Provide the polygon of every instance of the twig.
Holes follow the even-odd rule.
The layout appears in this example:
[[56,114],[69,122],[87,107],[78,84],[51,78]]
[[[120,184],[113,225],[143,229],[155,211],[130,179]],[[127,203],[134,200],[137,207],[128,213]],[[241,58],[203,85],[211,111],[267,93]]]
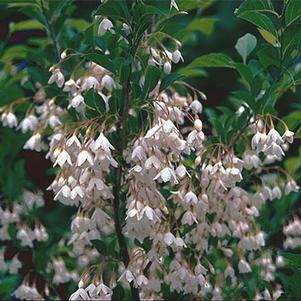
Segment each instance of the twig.
[[[114,199],[113,201],[114,219],[115,229],[120,249],[120,254],[124,264],[126,268],[129,265],[130,261],[129,255],[127,247],[125,238],[122,232],[122,228],[120,218],[120,198],[121,192],[122,170],[121,161],[116,170],[115,175],[115,180],[113,190]],[[128,79],[123,86],[123,108],[120,123],[121,124],[120,137],[119,137],[121,142],[118,148],[118,152],[121,157],[127,144],[127,123],[129,107],[129,98],[130,90],[129,92],[130,82],[130,75]],[[132,282],[130,284],[132,296],[132,301],[140,301],[139,292],[138,288],[135,287]]]
[[60,47],[58,42],[54,31],[52,27],[48,17],[47,14],[43,1],[41,1],[41,6],[42,12],[45,18],[45,25],[48,36],[52,41],[56,55],[59,62],[60,60]]
[[246,129],[250,124],[250,120],[252,116],[252,114],[250,114],[247,120],[247,121],[241,129],[234,137],[230,143],[228,147],[228,150],[231,150],[237,142]]

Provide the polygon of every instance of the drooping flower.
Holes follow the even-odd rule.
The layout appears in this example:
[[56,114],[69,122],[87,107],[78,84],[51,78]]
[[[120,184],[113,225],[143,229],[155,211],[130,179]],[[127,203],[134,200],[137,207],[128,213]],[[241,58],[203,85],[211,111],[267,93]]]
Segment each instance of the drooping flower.
[[165,183],[171,181],[175,184],[178,184],[178,182],[177,178],[173,169],[169,167],[166,167],[160,171],[154,178],[154,180],[164,181],[163,182]]
[[53,73],[52,74],[48,81],[48,84],[52,84],[52,83],[56,82],[57,86],[60,88],[62,87],[65,81],[64,75],[63,74],[60,69],[61,68],[56,67],[52,67],[48,70]]
[[85,105],[84,101],[84,97],[80,94],[78,94],[72,98],[70,105],[74,108],[78,108],[80,106]]
[[169,74],[171,71],[171,63],[168,61],[166,61],[163,66],[163,69],[166,74]]
[[175,0],[171,0],[170,5],[171,9],[173,6],[178,12],[179,10],[179,9]]
[[184,61],[184,60],[180,51],[178,49],[176,50],[172,53],[172,61],[176,64],[181,60],[183,63]]
[[60,155],[58,155],[56,160],[53,165],[53,166],[60,165],[58,166],[62,167],[67,163],[71,166],[72,164],[71,157],[68,152],[64,149],[58,154]]
[[90,152],[87,151],[89,150],[84,149],[83,148],[79,154],[78,153],[77,162],[77,166],[92,166],[93,164],[93,158]]
[[100,23],[98,29],[98,34],[102,36],[103,35],[107,32],[105,31],[111,31],[109,32],[114,33],[113,27],[114,27],[112,22],[107,18],[104,18]]
[[8,112],[6,112],[2,113],[1,117],[1,121],[3,125],[3,126],[7,126],[11,128],[17,127],[18,122],[16,117],[15,114],[10,111]]

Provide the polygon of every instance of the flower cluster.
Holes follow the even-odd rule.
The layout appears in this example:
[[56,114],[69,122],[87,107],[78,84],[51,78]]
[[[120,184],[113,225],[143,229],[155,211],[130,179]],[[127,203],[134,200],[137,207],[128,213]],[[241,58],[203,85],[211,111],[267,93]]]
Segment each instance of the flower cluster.
[[[63,63],[77,54],[65,50],[61,55],[60,61],[49,69],[51,74],[48,83],[61,88],[65,100],[60,102],[57,98],[48,99],[42,86],[38,84],[33,106],[28,109],[25,117],[19,124],[14,109],[17,104],[26,100],[19,100],[2,111],[1,120],[4,126],[15,127],[33,133],[23,148],[39,151],[47,150],[47,155],[57,172],[54,180],[48,189],[54,192],[54,200],[77,208],[77,213],[73,216],[70,227],[71,233],[67,243],[73,247],[69,257],[76,258],[78,270],[69,272],[61,256],[53,257],[47,268],[54,274],[53,283],[57,285],[73,280],[78,282],[78,289],[70,296],[70,300],[111,300],[116,284],[139,292],[141,298],[161,299],[164,284],[173,292],[195,295],[214,300],[223,300],[225,287],[237,290],[249,275],[254,272],[265,282],[271,282],[265,289],[258,288],[255,299],[277,300],[282,292],[281,286],[277,283],[274,272],[281,262],[280,256],[274,263],[274,254],[266,249],[266,235],[259,226],[256,219],[264,205],[300,189],[296,183],[277,163],[282,160],[294,138],[294,134],[281,119],[270,114],[260,115],[250,111],[244,127],[229,138],[229,143],[221,142],[202,116],[205,95],[186,83],[180,83],[181,89],[172,86],[162,89],[162,81],[158,79],[151,90],[142,96],[146,83],[143,62],[162,73],[160,67],[167,74],[171,72],[172,65],[184,60],[180,51],[181,42],[171,38],[174,47],[166,47],[160,42],[156,44],[143,39],[143,59],[137,60],[133,55],[127,82],[123,83],[117,75],[89,58],[74,67],[82,70],[69,74]],[[21,222],[20,214],[24,208],[15,204],[13,208],[1,208],[1,239],[9,239],[8,226],[12,223],[19,225],[16,237],[22,246],[33,247],[35,242],[48,240],[48,235],[41,222],[36,222],[34,228]],[[301,224],[297,217],[284,228],[286,248],[294,248],[300,245]],[[96,16],[99,36],[115,35],[118,28],[106,17]],[[34,285],[25,280],[14,294],[25,299],[38,298],[39,294]],[[101,252],[107,238],[118,241],[120,254],[114,258],[115,248],[111,249],[112,255]],[[27,192],[23,199],[27,209],[42,205],[41,198]],[[130,42],[126,38],[132,34],[132,27],[126,23],[122,23],[120,42],[125,49]],[[91,93],[103,100],[105,109],[101,112],[91,106],[89,99]],[[133,118],[142,127],[139,132],[131,132],[130,122]],[[15,272],[21,267],[15,256],[8,270]],[[111,113],[112,103],[117,94],[120,100],[115,111]],[[0,266],[3,270],[6,264],[3,251],[0,255]],[[102,52],[101,57],[106,63],[110,54],[108,50]],[[236,145],[239,140],[244,140],[239,151]],[[178,10],[176,2],[171,0],[171,6]],[[135,83],[133,77],[139,77]]]
[[76,291],[71,295],[69,300],[75,300],[73,301],[80,300],[111,300],[111,298],[113,294],[112,290],[107,286],[105,284],[97,282],[96,284],[92,283],[91,283],[85,288],[83,287],[85,283],[81,282],[80,281],[78,290]]
[[[284,124],[285,130],[284,134],[281,136],[278,131],[274,127],[273,121],[271,117],[270,119],[270,126],[268,126],[268,120],[258,119],[255,123],[254,127],[256,132],[252,139],[251,143],[252,147],[258,155],[261,151],[265,156],[265,163],[272,163],[276,161],[280,161],[284,155],[284,151],[288,150],[288,144],[293,142],[294,133],[287,128],[286,124]],[[267,132],[267,127],[269,129]]]
[[76,272],[74,271],[71,272],[67,270],[64,260],[60,257],[55,257],[49,265],[48,269],[50,270],[53,269],[54,271],[53,284],[58,285],[64,283],[66,283],[72,280],[72,281],[76,281],[78,280],[78,276]]
[[[237,267],[240,274],[250,273],[253,265],[266,266],[261,275],[266,281],[274,281],[274,267],[271,257],[262,260],[255,257],[256,252],[265,246],[265,234],[256,226],[255,218],[259,216],[261,207],[266,201],[281,198],[283,192],[287,194],[299,188],[290,177],[281,190],[274,177],[272,181],[265,174],[261,177],[263,185],[250,192],[239,186],[243,179],[243,170],[255,170],[259,173],[264,170],[265,162],[258,156],[261,151],[267,156],[272,156],[279,160],[284,153],[284,142],[292,142],[292,132],[286,130],[282,137],[273,126],[267,135],[256,130],[262,121],[258,120],[249,130],[256,129],[251,145],[255,151],[247,150],[241,159],[235,156],[233,149],[229,150],[222,145],[216,145],[216,157],[212,154],[206,163],[204,156],[209,146],[204,145],[205,136],[202,131],[202,123],[196,114],[202,111],[193,111],[193,107],[202,107],[199,102],[180,97],[176,93],[170,96],[162,92],[154,102],[154,124],[145,135],[140,137],[134,142],[130,160],[135,164],[130,171],[130,196],[128,200],[127,223],[125,229],[127,235],[142,242],[147,238],[152,239],[152,247],[144,257],[144,267],[149,261],[155,270],[150,269],[148,276],[156,278],[158,291],[162,282],[153,272],[161,269],[165,257],[174,257],[169,267],[169,271],[164,280],[174,291],[206,295],[211,291],[217,299],[222,294],[219,286],[212,287],[211,283],[218,273],[210,264],[205,268],[200,261],[205,255],[208,259],[218,248],[229,260],[223,275],[225,280],[229,275],[233,285],[237,283],[236,269],[231,259],[236,256],[240,257]],[[182,254],[188,246],[194,246],[193,255],[199,265],[191,265]],[[180,126],[189,115],[189,109],[194,115],[193,126],[182,130],[185,135],[181,134]],[[170,192],[170,198],[174,204],[173,208],[169,208],[160,190],[163,184]],[[194,169],[188,171],[185,165],[185,157],[195,153]],[[141,271],[137,273],[134,269],[126,280],[136,283]],[[211,237],[218,237],[219,243],[214,248],[210,243]],[[281,156],[270,149],[281,148]],[[181,229],[186,229],[183,236]],[[197,169],[203,159],[203,164]],[[187,226],[192,226],[188,232]]]
[[[253,266],[261,266],[261,277],[266,281],[273,282],[275,267],[270,256],[258,257],[257,251],[265,247],[265,235],[259,228],[255,220],[266,201],[276,199],[299,188],[291,178],[283,185],[268,174],[260,176],[262,183],[249,190],[243,188],[243,172],[255,170],[258,175],[271,168],[270,164],[283,158],[284,152],[293,141],[293,133],[286,128],[283,136],[276,130],[271,116],[255,118],[247,129],[247,133],[255,133],[241,158],[235,154],[234,149],[219,143],[207,144],[200,117],[203,107],[202,102],[188,94],[183,96],[171,89],[159,93],[159,85],[148,94],[154,100],[148,105],[154,116],[147,131],[131,142],[125,152],[129,171],[124,180],[129,182],[127,202],[126,223],[122,233],[131,239],[137,239],[141,244],[147,239],[152,242],[149,250],[131,249],[129,266],[120,265],[121,275],[118,281],[141,289],[141,297],[159,297],[163,281],[169,285],[172,291],[182,292],[206,296],[210,293],[215,298],[221,298],[223,285],[229,278],[233,287],[239,284],[239,274],[251,273]],[[36,109],[39,117],[27,117],[20,125],[21,131],[43,129],[47,123],[56,130],[50,137],[47,156],[59,170],[55,179],[49,188],[55,192],[55,199],[66,205],[80,207],[71,224],[72,237],[69,241],[80,267],[87,268],[101,256],[91,242],[114,232],[114,222],[109,207],[113,198],[112,183],[108,181],[109,175],[119,166],[114,156],[115,148],[107,138],[116,128],[96,123],[97,119],[85,119],[74,127],[62,127],[60,118],[67,113],[51,100],[45,100]],[[69,103],[67,110],[72,108],[82,113],[87,109],[83,93],[92,89],[104,98],[107,107],[112,92],[117,86],[114,80],[103,67],[91,62],[86,65],[88,71],[81,79],[64,81],[59,69],[50,69],[53,73],[49,82],[55,81],[68,95]],[[99,272],[90,283],[86,279],[79,284],[79,288],[69,300],[102,298],[110,300],[112,292],[99,277]],[[23,245],[32,246],[33,239],[48,239],[42,225],[37,225],[34,231],[25,226],[21,227],[17,235]],[[56,258],[52,265],[55,272],[54,282],[60,284],[76,278],[75,274],[67,272],[62,259]],[[216,269],[210,259],[216,251],[225,255],[227,263],[223,270]],[[33,135],[24,147],[41,150],[41,137],[32,144]],[[171,258],[164,279],[160,276],[167,258]],[[263,294],[279,296],[281,290],[278,286],[271,294],[267,289]],[[53,116],[44,108],[53,105]],[[217,238],[217,243],[212,244],[212,238]],[[195,259],[192,263],[187,256]],[[216,277],[220,282],[214,284]]]
[[99,254],[93,247],[91,243],[92,240],[101,239],[102,236],[112,233],[114,227],[111,218],[104,210],[108,205],[113,196],[111,187],[106,182],[106,176],[111,166],[116,167],[118,163],[113,159],[111,151],[115,149],[107,139],[102,131],[98,132],[98,137],[94,140],[92,132],[89,139],[87,135],[83,136],[74,132],[65,136],[63,132],[55,134],[51,137],[49,151],[48,155],[54,163],[54,166],[58,166],[61,168],[56,178],[50,187],[55,193],[54,199],[59,201],[66,205],[81,207],[80,211],[71,223],[72,236],[68,244],[73,244],[73,250],[78,257],[79,265],[83,267],[88,265],[96,259]]
[[[180,62],[180,61],[184,62],[184,60],[180,51],[178,48],[172,52],[168,50],[164,47],[162,45],[163,49],[160,49],[151,47],[150,50],[150,55],[151,55],[149,63],[151,65],[157,65],[163,67],[164,72],[168,75],[171,71],[172,67],[172,63],[176,64]],[[181,45],[179,41],[175,41],[177,47],[180,47]]]
[[24,98],[19,99],[14,102],[7,108],[4,111],[1,115],[1,119],[3,126],[16,127],[22,131],[22,133],[32,132],[32,135],[24,145],[24,149],[39,151],[43,151],[47,149],[47,144],[43,141],[42,136],[44,131],[48,128],[54,129],[62,124],[61,120],[65,117],[66,111],[61,107],[56,104],[55,99],[48,99],[44,90],[43,86],[38,83],[36,85],[37,91],[33,98],[35,105],[29,107],[23,120],[18,124],[17,118],[15,114],[12,109],[18,105],[23,103],[28,99]]
[[28,283],[24,282],[14,291],[13,295],[17,298],[23,300],[39,300],[43,299],[43,298],[40,294],[35,286],[30,286]]
[[289,221],[288,225],[284,226],[283,231],[284,234],[286,238],[284,242],[284,248],[289,249],[295,249],[301,247],[301,222],[299,218],[300,217],[294,216],[293,220]]
[[40,207],[44,205],[43,199],[40,193],[35,194],[29,191],[25,191],[23,195],[23,202],[21,203],[14,202],[13,207],[11,210],[7,204],[6,208],[0,207],[0,213],[1,223],[0,234],[1,232],[0,240],[4,241],[12,239],[9,230],[10,225],[15,225],[17,228],[16,238],[19,240],[21,246],[33,247],[34,240],[39,241],[48,241],[48,235],[44,226],[38,220],[35,224],[33,230],[29,224],[25,223],[22,216],[27,216],[32,209]]
[[[73,108],[79,112],[85,112],[86,104],[84,100],[83,93],[91,89],[95,90],[103,99],[108,109],[108,101],[111,95],[112,89],[116,87],[116,83],[115,82],[108,71],[104,68],[97,64],[93,62],[86,63],[86,69],[85,76],[78,79],[75,81],[72,77],[64,83],[63,91],[68,92],[69,96],[69,104],[68,108]],[[56,82],[59,87],[60,87],[60,83]]]
[[[22,267],[22,263],[19,257],[19,251],[14,251],[14,254],[10,254],[9,249],[10,244],[7,242],[13,240],[15,245],[16,246],[21,249],[23,247],[34,248],[35,242],[43,242],[48,240],[48,234],[41,222],[36,219],[36,220],[33,226],[28,216],[32,214],[33,210],[44,206],[44,201],[40,192],[34,193],[30,191],[24,191],[21,201],[17,201],[13,202],[13,206],[11,209],[9,203],[4,203],[0,208],[0,239],[3,246],[0,250],[0,270],[4,273],[8,272],[10,274],[19,274]],[[14,294],[16,298],[28,300],[42,299],[35,286],[36,285],[31,286],[25,281],[15,290]],[[15,229],[15,232],[10,230]]]

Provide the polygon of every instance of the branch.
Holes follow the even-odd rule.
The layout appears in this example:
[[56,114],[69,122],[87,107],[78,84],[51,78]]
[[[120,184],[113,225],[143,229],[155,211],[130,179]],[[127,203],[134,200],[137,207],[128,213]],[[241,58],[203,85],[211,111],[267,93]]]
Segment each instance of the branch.
[[[116,170],[115,175],[115,180],[113,189],[114,201],[113,199],[114,219],[115,229],[120,249],[120,254],[124,264],[126,268],[129,265],[130,261],[129,255],[127,247],[125,238],[122,232],[122,228],[120,220],[120,196],[121,192],[122,170],[121,161]],[[119,137],[121,142],[118,148],[118,152],[121,157],[125,148],[127,144],[127,124],[129,105],[129,96],[130,76],[127,81],[123,86],[123,109],[122,116],[120,122],[121,128]],[[133,301],[140,301],[139,292],[138,288],[134,287],[133,283],[130,283],[132,298]]]
[[58,61],[60,61],[60,47],[56,37],[55,33],[47,15],[47,12],[45,7],[43,1],[41,1],[41,6],[42,12],[45,18],[45,24],[46,30],[48,37],[52,42]]
[[234,146],[238,141],[239,139],[246,129],[250,124],[250,120],[252,116],[252,114],[250,114],[247,120],[247,121],[241,129],[234,137],[230,143],[228,148],[229,150],[234,147]]

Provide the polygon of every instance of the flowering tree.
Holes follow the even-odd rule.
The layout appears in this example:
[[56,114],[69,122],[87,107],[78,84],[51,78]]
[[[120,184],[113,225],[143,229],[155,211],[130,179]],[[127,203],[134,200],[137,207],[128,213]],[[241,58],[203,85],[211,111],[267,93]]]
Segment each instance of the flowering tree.
[[[37,273],[45,279],[40,289],[36,276],[28,273],[14,293],[17,298],[29,300],[56,295],[56,285],[74,280],[78,283],[69,300],[151,300],[170,299],[191,300],[198,297],[207,300],[261,299],[277,300],[283,292],[281,279],[276,278],[276,268],[285,265],[284,258],[266,244],[266,235],[259,222],[261,212],[269,201],[280,199],[298,190],[298,185],[281,163],[294,139],[294,131],[298,124],[289,129],[288,124],[277,111],[277,103],[287,93],[295,92],[300,76],[296,61],[300,54],[300,27],[301,5],[294,0],[283,3],[280,11],[274,9],[270,1],[245,0],[235,12],[236,16],[257,26],[259,39],[248,33],[239,38],[235,46],[240,58],[233,59],[224,53],[211,53],[199,57],[176,72],[171,71],[185,61],[181,51],[182,43],[166,29],[173,19],[201,6],[198,1],[107,1],[101,4],[92,14],[92,24],[85,24],[85,34],[77,36],[70,33],[79,24],[70,20],[69,1],[53,4],[44,0],[22,6],[22,10],[46,30],[52,48],[41,48],[47,59],[40,64],[49,67],[50,77],[36,65],[27,66],[21,73],[21,84],[31,91],[28,96],[15,97],[0,109],[2,125],[32,133],[24,145],[25,150],[45,151],[55,167],[56,176],[49,188],[55,193],[54,200],[76,209],[71,221],[71,235],[61,234],[60,238],[49,236],[39,217],[38,208],[43,205],[41,194],[26,190],[18,201],[5,202],[1,212],[1,238],[8,249],[13,239],[18,241],[18,247],[38,248],[40,242],[42,250],[53,247]],[[199,72],[201,68],[226,68],[236,70],[239,77],[238,89],[231,94],[231,104],[216,110],[203,110],[207,96],[189,83],[189,78]],[[288,248],[300,246],[300,221],[297,217],[283,229],[288,237],[284,244]],[[12,275],[22,266],[16,254],[11,260],[8,269]],[[3,271],[7,270],[3,249],[0,258],[0,266]],[[7,72],[5,80],[9,80],[12,72]],[[40,212],[41,219],[48,213]]]

